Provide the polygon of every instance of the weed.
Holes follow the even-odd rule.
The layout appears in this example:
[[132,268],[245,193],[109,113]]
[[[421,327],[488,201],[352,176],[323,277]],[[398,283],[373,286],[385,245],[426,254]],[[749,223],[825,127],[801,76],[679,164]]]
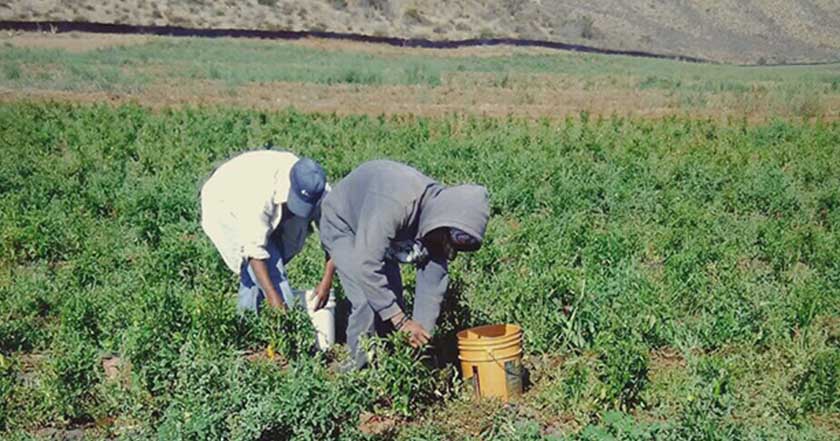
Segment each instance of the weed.
[[628,441],[651,441],[659,439],[663,439],[665,433],[663,424],[649,423],[641,423],[636,421],[628,414],[613,411],[605,413],[597,425],[592,425],[585,428],[576,439],[580,441],[600,441],[605,440]]
[[678,88],[682,85],[680,80],[672,80],[672,79],[655,76],[648,76],[639,82],[638,86],[637,86],[639,90],[642,90],[654,88],[673,90]]
[[405,68],[407,84],[423,84],[433,86],[439,86],[441,83],[440,73],[433,71],[426,65],[417,63],[419,64],[413,64]]
[[11,80],[17,80],[21,78],[22,74],[21,70],[19,65],[13,63],[9,64],[3,64],[3,73],[6,79]]
[[594,36],[594,20],[589,16],[584,15],[580,20],[581,24],[581,32],[580,36],[585,39],[592,39]]
[[836,348],[831,348],[814,355],[806,372],[801,375],[797,382],[795,393],[801,397],[802,405],[805,411],[840,411],[840,351]]
[[380,74],[376,72],[361,70],[357,70],[352,68],[339,73],[336,77],[327,80],[328,84],[340,83],[369,85],[372,84],[378,84],[382,82],[382,78]]
[[338,10],[342,10],[346,9],[348,5],[348,1],[346,0],[329,0],[330,5],[334,8]]
[[404,12],[403,16],[403,20],[406,24],[410,26],[415,25],[422,25],[428,22],[426,19],[416,8],[409,8]]

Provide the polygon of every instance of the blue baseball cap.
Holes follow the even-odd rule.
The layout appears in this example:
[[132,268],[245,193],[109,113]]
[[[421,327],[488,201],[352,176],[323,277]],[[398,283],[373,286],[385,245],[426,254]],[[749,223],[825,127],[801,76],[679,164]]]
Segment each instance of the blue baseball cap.
[[293,166],[290,173],[290,180],[291,184],[289,194],[287,200],[287,208],[295,215],[304,218],[308,218],[322,196],[326,185],[326,175],[324,169],[317,163],[309,158],[300,158]]

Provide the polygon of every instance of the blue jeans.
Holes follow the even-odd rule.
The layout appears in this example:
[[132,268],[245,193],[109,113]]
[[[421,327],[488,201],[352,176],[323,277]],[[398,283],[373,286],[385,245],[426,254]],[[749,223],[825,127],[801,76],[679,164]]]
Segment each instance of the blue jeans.
[[[275,289],[280,293],[286,305],[290,306],[294,305],[296,300],[289,282],[283,259],[283,253],[279,245],[273,240],[269,240],[266,248],[269,253],[269,257],[266,263],[268,267],[270,280]],[[239,311],[252,311],[258,313],[265,298],[265,294],[262,289],[256,281],[256,277],[248,261],[244,260],[240,269],[240,283],[238,305]]]

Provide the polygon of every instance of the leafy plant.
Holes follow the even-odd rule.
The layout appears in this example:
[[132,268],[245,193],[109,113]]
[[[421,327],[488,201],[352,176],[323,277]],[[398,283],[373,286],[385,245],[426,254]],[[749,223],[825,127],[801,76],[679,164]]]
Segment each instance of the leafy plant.
[[420,409],[447,395],[452,383],[449,379],[452,371],[436,371],[427,364],[427,357],[409,345],[405,335],[398,333],[385,338],[368,339],[363,346],[370,355],[370,369],[365,372],[372,395],[380,407],[380,411],[403,416],[411,416]]
[[299,308],[290,308],[285,311],[278,311],[271,308],[264,308],[260,317],[260,331],[258,331],[258,338],[267,340],[269,351],[280,355],[288,360],[297,359],[313,350],[315,343],[315,332],[312,324],[306,312]]
[[840,351],[836,348],[831,348],[814,354],[806,371],[799,378],[796,385],[796,394],[801,397],[802,407],[807,411],[835,411],[840,409]]
[[624,441],[641,441],[662,439],[665,432],[663,425],[654,423],[652,424],[641,423],[634,420],[632,416],[619,412],[612,411],[605,413],[597,425],[592,425],[585,428],[575,439],[581,441],[603,441],[607,440]]
[[2,401],[0,401],[0,431],[4,431],[6,429],[8,414],[8,407],[10,406],[11,396],[15,380],[15,372],[12,365],[12,361],[1,353],[0,354],[0,397],[2,397]]

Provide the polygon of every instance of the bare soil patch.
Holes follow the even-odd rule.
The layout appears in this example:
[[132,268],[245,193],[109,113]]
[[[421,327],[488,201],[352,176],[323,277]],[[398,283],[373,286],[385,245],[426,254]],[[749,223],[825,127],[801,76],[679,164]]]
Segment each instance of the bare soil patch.
[[97,34],[85,33],[77,33],[55,34],[48,32],[2,32],[0,36],[0,44],[9,44],[15,47],[26,48],[53,49],[59,49],[75,53],[79,53],[99,49],[113,47],[143,44],[156,37],[141,35]]
[[[382,86],[330,85],[279,82],[255,84],[232,88],[216,82],[203,81],[185,85],[153,85],[135,94],[44,90],[18,90],[0,89],[0,102],[11,102],[23,100],[75,102],[86,103],[108,102],[118,104],[134,102],[156,109],[197,105],[231,106],[269,110],[292,108],[305,112],[330,113],[341,115],[361,114],[372,115],[400,115],[409,114],[432,117],[455,113],[494,117],[515,116],[519,117],[560,119],[586,112],[590,115],[608,117],[615,116],[659,119],[670,116],[685,116],[701,119],[745,118],[749,122],[762,122],[781,116],[769,109],[754,105],[745,110],[737,101],[720,99],[721,104],[690,111],[683,109],[675,98],[656,90],[599,89],[595,90],[537,88],[530,89],[430,87],[393,85]],[[825,121],[840,120],[840,97],[831,97],[822,104],[829,110],[818,118]]]
[[433,57],[504,57],[516,54],[539,55],[554,55],[561,56],[565,54],[552,49],[536,47],[517,47],[504,45],[494,46],[477,46],[448,49],[439,49],[408,47],[398,47],[382,44],[373,44],[342,40],[333,40],[318,38],[307,38],[299,40],[294,40],[295,44],[315,49],[340,52],[344,51],[371,54],[381,56],[404,56],[408,54]]

